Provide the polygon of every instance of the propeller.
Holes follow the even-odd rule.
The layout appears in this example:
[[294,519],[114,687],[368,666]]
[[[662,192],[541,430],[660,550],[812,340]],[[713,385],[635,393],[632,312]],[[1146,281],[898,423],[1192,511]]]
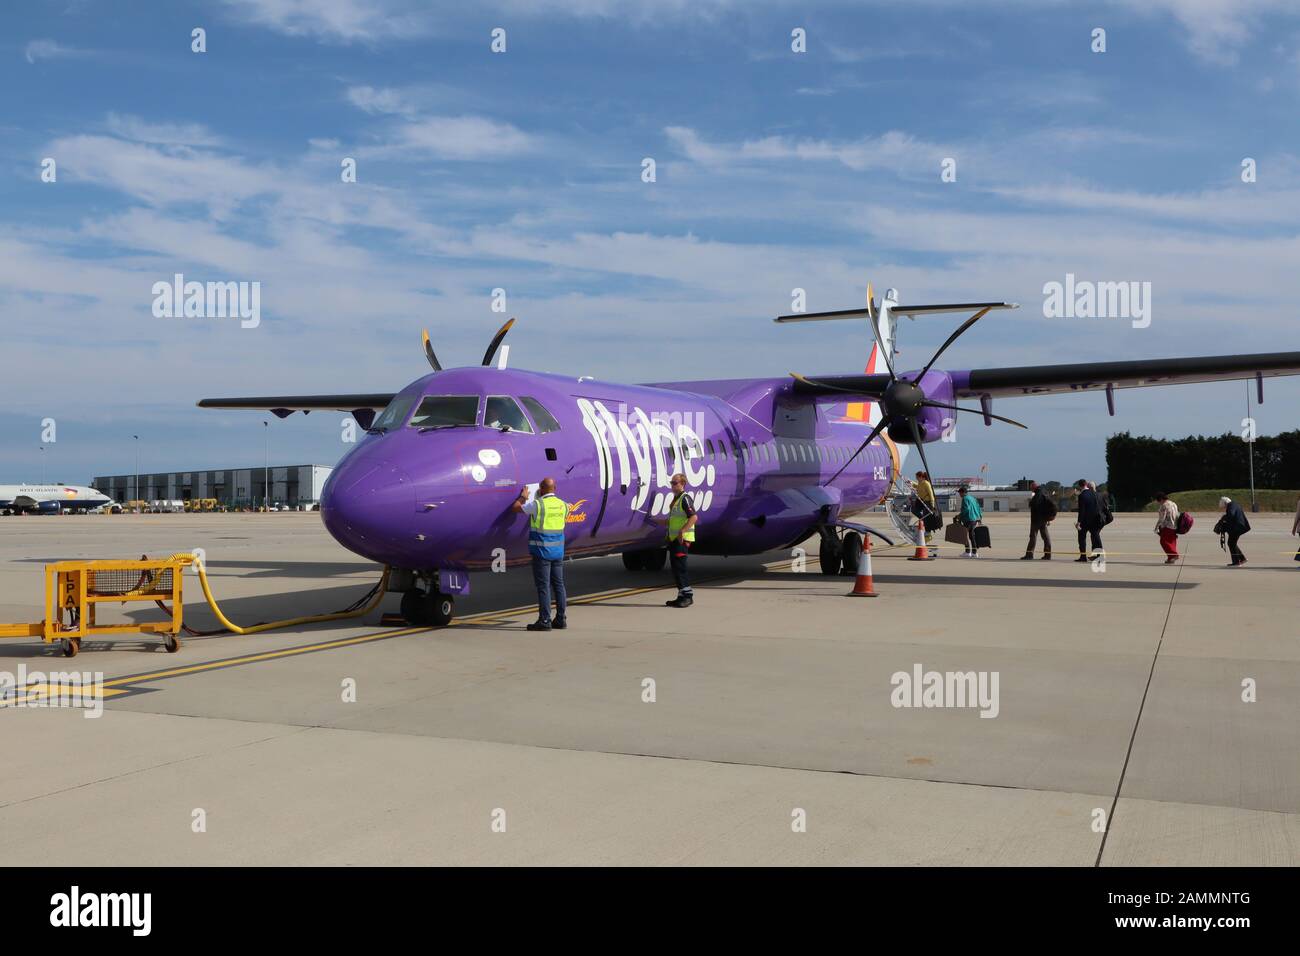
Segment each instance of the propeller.
[[503,339],[515,322],[515,318],[511,317],[497,332],[486,351],[482,362],[482,366],[490,366],[494,356]]
[[[513,316],[500,327],[489,344],[482,361],[482,366],[490,366],[497,351],[506,335],[516,321]],[[432,345],[428,330],[424,329],[422,333],[422,342],[425,355],[430,365],[435,372],[442,371],[443,367],[437,357]]]
[[[876,319],[871,284],[868,284],[867,313],[879,353],[884,358],[890,381],[877,398],[882,418],[854,453],[824,484],[832,483],[883,430],[903,425],[909,430],[926,472],[930,471],[924,450],[924,443],[918,418],[922,408],[937,408],[984,415],[983,411],[930,400],[918,383],[930,370],[941,355],[962,335],[991,310],[989,306],[982,308],[962,323],[944,342],[920,371],[909,380],[895,374]],[[858,395],[860,391],[810,379],[796,373],[790,373],[796,380],[818,388]],[[988,417],[1022,428],[1028,426],[1009,418],[989,413]]]
[[423,347],[427,359],[434,371],[442,371],[442,367],[433,349],[427,329],[423,329],[422,334]]

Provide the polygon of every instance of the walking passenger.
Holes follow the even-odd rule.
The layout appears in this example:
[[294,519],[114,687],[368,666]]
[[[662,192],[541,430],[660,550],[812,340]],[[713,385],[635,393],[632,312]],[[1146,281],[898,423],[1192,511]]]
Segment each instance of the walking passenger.
[[[1078,532],[1078,546],[1079,556],[1075,562],[1087,563],[1099,552],[1104,551],[1100,535],[1103,524],[1101,505],[1096,492],[1090,482],[1080,478],[1074,485],[1077,496],[1077,513],[1076,528]],[[1090,535],[1093,553],[1088,555],[1087,542]]]
[[982,524],[982,510],[977,500],[969,493],[969,489],[964,485],[958,488],[961,504],[958,521],[966,531],[966,546],[965,557],[978,558],[978,551],[975,539],[975,528]]
[[1022,560],[1033,560],[1037,537],[1041,535],[1044,551],[1042,559],[1050,560],[1052,556],[1051,543],[1048,526],[1054,519],[1058,512],[1056,505],[1044,492],[1038,482],[1031,482],[1032,495],[1029,501],[1029,507],[1031,523],[1030,534],[1026,552]]
[[1242,567],[1248,562],[1238,546],[1239,538],[1252,529],[1241,506],[1230,498],[1225,496],[1220,498],[1219,507],[1224,513],[1215,527],[1216,532],[1226,536],[1228,549],[1231,559],[1230,567]]
[[1165,492],[1156,493],[1155,499],[1159,506],[1154,530],[1159,537],[1161,546],[1166,556],[1165,564],[1177,563],[1179,556],[1177,545],[1177,531],[1179,516],[1179,511],[1175,502],[1169,498]]

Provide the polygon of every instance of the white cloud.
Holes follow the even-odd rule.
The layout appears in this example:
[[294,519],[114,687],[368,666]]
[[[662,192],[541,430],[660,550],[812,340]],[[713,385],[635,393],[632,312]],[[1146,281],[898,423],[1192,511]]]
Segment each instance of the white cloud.
[[689,127],[665,127],[666,136],[691,160],[707,165],[790,160],[836,162],[855,171],[884,168],[901,171],[920,168],[935,169],[937,162],[952,151],[939,145],[922,141],[901,131],[889,131],[878,136],[865,136],[856,140],[837,142],[832,140],[773,136],[727,144],[708,143]]
[[421,36],[429,32],[431,22],[426,9],[412,0],[224,0],[237,16],[252,24],[263,26],[290,36],[307,36],[334,42],[370,41]]
[[476,116],[434,116],[421,118],[399,125],[385,143],[362,151],[367,156],[396,156],[412,153],[450,160],[478,160],[509,157],[529,152],[537,148],[538,140],[510,124]]
[[80,135],[57,139],[47,147],[47,154],[58,158],[61,170],[68,170],[73,178],[112,188],[151,205],[190,203],[206,206],[214,216],[225,217],[241,201],[278,189],[277,173],[272,169],[251,166],[239,159],[185,146],[166,146],[95,135]]
[[376,88],[369,86],[349,87],[346,93],[347,99],[355,106],[370,114],[388,114],[411,115],[417,112],[416,106],[405,91],[391,88]]
[[1294,17],[1300,10],[1293,0],[1111,0],[1111,2],[1143,14],[1162,13],[1171,17],[1183,27],[1190,50],[1205,60],[1221,64],[1231,64],[1237,61],[1240,49],[1250,41],[1259,30],[1262,19],[1271,15]]
[[106,119],[106,128],[116,136],[136,142],[178,146],[220,146],[221,140],[200,123],[186,124],[156,123],[147,122],[138,117],[110,112]]
[[84,55],[84,51],[80,51],[60,44],[56,41],[51,39],[36,39],[31,41],[26,45],[24,53],[26,59],[29,64],[34,64],[41,60],[74,57]]

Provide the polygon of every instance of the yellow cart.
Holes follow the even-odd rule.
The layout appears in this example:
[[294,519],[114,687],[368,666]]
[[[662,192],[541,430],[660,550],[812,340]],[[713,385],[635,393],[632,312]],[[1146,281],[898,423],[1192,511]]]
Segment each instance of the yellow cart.
[[[160,634],[167,652],[175,653],[180,647],[179,634],[182,628],[182,585],[184,568],[194,563],[194,555],[180,552],[164,559],[72,561],[57,562],[45,565],[45,620],[29,624],[0,624],[0,637],[42,637],[45,643],[60,642],[63,653],[70,657],[78,654],[82,639],[127,633]],[[124,603],[130,601],[150,601],[171,616],[167,621],[101,625],[96,622],[97,605],[108,602]]]

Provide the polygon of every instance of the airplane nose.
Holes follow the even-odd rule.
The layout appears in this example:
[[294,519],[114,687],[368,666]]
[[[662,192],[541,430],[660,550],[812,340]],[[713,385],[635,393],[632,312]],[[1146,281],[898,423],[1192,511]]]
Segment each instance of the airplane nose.
[[414,506],[414,488],[407,473],[389,460],[381,458],[365,458],[343,463],[333,471],[322,493],[321,516],[327,530],[344,546],[378,561],[385,561],[395,547],[406,544],[404,536],[409,537],[409,524]]

